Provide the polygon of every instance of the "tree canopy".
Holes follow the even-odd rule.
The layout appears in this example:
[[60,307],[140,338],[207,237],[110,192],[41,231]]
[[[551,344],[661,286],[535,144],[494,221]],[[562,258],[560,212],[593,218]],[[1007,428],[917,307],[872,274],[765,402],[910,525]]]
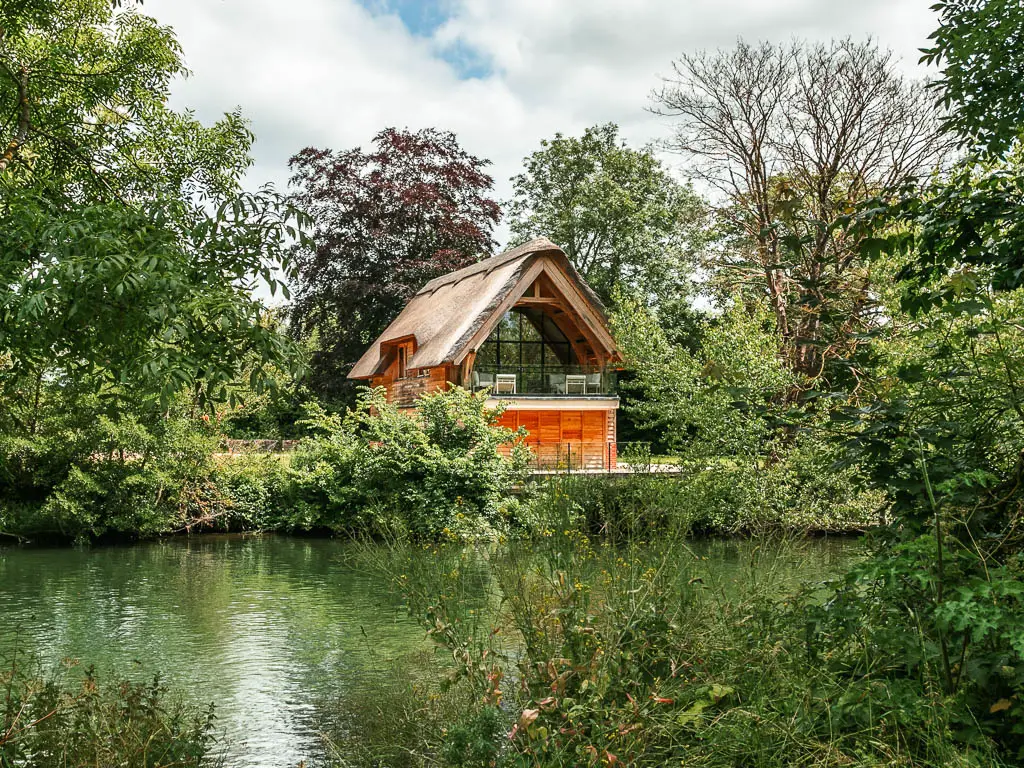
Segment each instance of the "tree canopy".
[[0,530],[11,512],[27,528],[70,535],[114,529],[137,535],[188,518],[188,503],[209,467],[213,440],[197,418],[200,409],[276,383],[282,370],[295,372],[298,362],[294,343],[267,322],[267,309],[252,293],[259,285],[285,291],[291,242],[302,240],[301,216],[270,187],[247,193],[241,185],[253,136],[237,112],[209,126],[166,105],[170,81],[185,72],[174,34],[128,2],[118,9],[106,0],[33,1],[0,6],[0,260]]
[[12,396],[41,376],[91,375],[97,385],[131,385],[136,396],[154,392],[166,399],[181,388],[194,387],[201,397],[227,397],[242,358],[255,352],[266,363],[286,364],[290,345],[260,322],[264,307],[251,294],[259,279],[276,291],[288,269],[285,241],[298,235],[295,215],[271,189],[244,193],[239,182],[250,161],[248,152],[252,137],[240,115],[232,114],[210,127],[165,106],[170,78],[184,73],[179,50],[171,31],[131,7],[119,11],[103,0],[73,0],[50,7],[44,3],[4,9],[0,23],[0,108],[7,140],[0,179],[0,352],[7,356],[0,378]]
[[524,159],[524,171],[512,179],[515,196],[508,207],[514,242],[523,242],[537,236],[546,236],[565,250],[567,256],[605,302],[611,304],[617,289],[637,293],[651,306],[672,313],[691,295],[694,252],[706,242],[704,204],[691,188],[674,180],[650,149],[632,150],[619,137],[617,125],[611,123],[587,128],[580,137],[559,135],[541,142],[541,148]]
[[490,196],[493,180],[484,170],[490,163],[464,151],[452,133],[427,128],[417,132],[389,128],[376,135],[372,152],[357,148],[338,152],[308,147],[291,158],[296,201],[313,218],[312,244],[296,249],[297,288],[290,321],[295,335],[316,335],[312,380],[315,390],[330,397],[347,390],[344,376],[366,348],[397,315],[410,297],[432,278],[475,262],[493,251],[492,229],[500,219],[500,207]]
[[856,43],[848,39],[825,44],[739,44],[731,50],[685,54],[673,64],[674,72],[655,95],[655,111],[675,120],[675,134],[669,145],[689,159],[689,169],[720,195],[716,205],[720,229],[726,237],[723,248],[710,251],[708,265],[727,295],[737,290],[751,290],[769,300],[783,345],[781,352],[794,370],[810,378],[822,374],[825,364],[843,356],[855,334],[870,329],[878,307],[872,302],[871,277],[859,246],[864,233],[842,224],[858,203],[895,189],[932,171],[941,162],[950,143],[939,131],[939,117],[922,83],[909,82],[897,72],[892,54],[871,43]]
[[946,109],[945,127],[960,137],[962,145],[996,156],[1002,155],[1019,142],[1024,119],[1024,102],[1020,97],[1020,85],[1024,78],[1024,8],[1015,0],[943,0],[933,6],[942,23],[930,37],[932,44],[924,50],[923,63],[940,65],[942,75],[933,85]]

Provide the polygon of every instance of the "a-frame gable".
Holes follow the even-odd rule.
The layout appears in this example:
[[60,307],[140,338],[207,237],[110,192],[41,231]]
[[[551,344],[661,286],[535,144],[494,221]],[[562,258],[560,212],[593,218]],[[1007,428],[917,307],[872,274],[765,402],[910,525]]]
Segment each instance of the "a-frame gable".
[[[579,288],[576,280],[569,276],[554,257],[545,254],[538,257],[522,275],[503,300],[491,312],[489,317],[476,328],[472,336],[463,344],[453,360],[454,364],[459,365],[487,339],[507,312],[518,304],[551,304],[554,298],[563,311],[571,315],[572,328],[567,328],[556,315],[552,318],[577,350],[581,341],[586,340],[595,352],[602,351],[607,359],[618,358],[617,349],[608,329],[602,312]],[[547,300],[533,302],[527,294],[542,276],[549,281],[556,295]],[[585,335],[583,339],[575,339],[575,333],[569,333],[574,329]]]
[[531,286],[542,276],[561,301],[564,314],[554,317],[560,328],[569,317],[580,334],[573,334],[573,344],[580,344],[579,335],[603,363],[622,360],[610,335],[601,301],[571,265],[563,251],[547,239],[539,238],[498,256],[487,259],[431,281],[408,302],[399,315],[357,361],[348,375],[354,379],[370,379],[388,366],[396,340],[412,338],[415,351],[409,368],[423,370],[448,365],[462,365],[487,337],[504,314],[522,299]]

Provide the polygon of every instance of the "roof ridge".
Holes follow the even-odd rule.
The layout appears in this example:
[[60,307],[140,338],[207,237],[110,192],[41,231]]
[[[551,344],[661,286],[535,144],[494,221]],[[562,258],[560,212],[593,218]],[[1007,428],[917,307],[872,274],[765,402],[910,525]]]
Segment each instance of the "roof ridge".
[[595,331],[609,338],[601,344],[614,349],[603,304],[572,264],[563,250],[546,238],[540,237],[452,273],[435,278],[414,295],[398,315],[366,351],[347,375],[351,378],[372,379],[388,362],[381,343],[410,335],[416,338],[418,345],[409,365],[416,368],[428,368],[454,363],[484,326],[495,320],[497,311],[535,265],[556,271],[568,281],[566,300],[574,305],[579,302],[592,310]]
[[506,263],[530,254],[549,251],[557,251],[562,252],[560,248],[548,239],[544,237],[539,237],[496,255],[481,260],[459,270],[435,278],[422,287],[416,295],[432,293],[442,286],[463,280],[478,272],[487,271],[499,267]]

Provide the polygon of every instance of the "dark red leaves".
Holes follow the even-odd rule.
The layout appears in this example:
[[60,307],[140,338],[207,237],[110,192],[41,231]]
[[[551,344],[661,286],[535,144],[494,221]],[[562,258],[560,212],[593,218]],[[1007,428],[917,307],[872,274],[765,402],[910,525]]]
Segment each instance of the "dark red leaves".
[[307,147],[290,160],[296,202],[314,219],[313,248],[295,253],[299,277],[292,317],[295,332],[304,335],[317,330],[320,348],[314,357],[314,387],[325,394],[335,388],[362,352],[399,312],[406,301],[429,280],[490,255],[495,244],[491,234],[502,213],[492,198],[493,179],[484,171],[489,162],[468,154],[460,147],[454,134],[429,128],[414,132],[389,128],[376,135],[370,153],[358,148],[340,152]]

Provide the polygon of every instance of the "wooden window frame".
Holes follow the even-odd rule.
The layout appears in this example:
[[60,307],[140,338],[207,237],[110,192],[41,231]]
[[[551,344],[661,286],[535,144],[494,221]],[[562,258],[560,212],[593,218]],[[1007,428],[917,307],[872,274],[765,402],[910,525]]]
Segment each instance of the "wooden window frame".
[[397,379],[404,379],[408,378],[408,371],[407,367],[408,359],[408,350],[406,344],[398,345],[397,352]]

